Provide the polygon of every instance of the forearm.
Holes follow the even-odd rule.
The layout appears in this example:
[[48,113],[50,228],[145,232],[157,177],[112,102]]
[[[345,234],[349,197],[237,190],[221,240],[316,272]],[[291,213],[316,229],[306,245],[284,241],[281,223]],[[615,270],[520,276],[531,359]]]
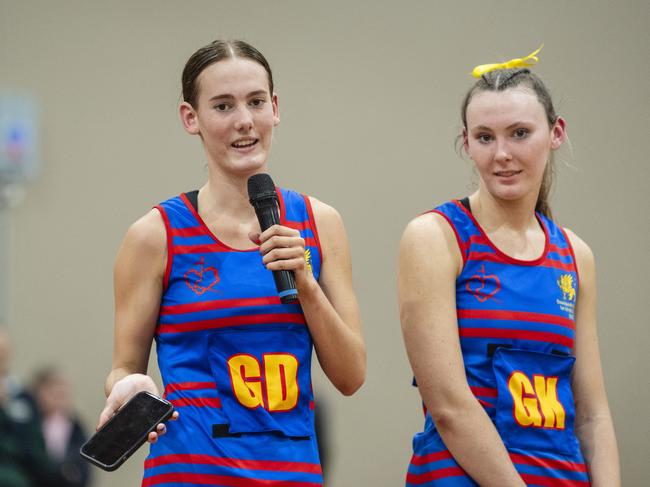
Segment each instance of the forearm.
[[588,470],[592,486],[620,486],[620,472],[618,452],[613,424],[606,394],[601,366],[596,319],[597,313],[597,297],[595,263],[593,254],[585,242],[567,229],[575,255],[580,277],[579,284],[579,291],[576,304],[576,332],[574,352],[576,359],[573,372],[572,387],[575,403],[576,417],[574,426]]
[[621,485],[619,459],[618,450],[613,425],[609,413],[601,416],[592,418],[576,426],[576,434],[579,438],[582,452],[588,467],[592,487],[616,487]]
[[526,486],[517,472],[499,435],[493,423],[483,409],[473,397],[462,400],[464,404],[458,404],[443,410],[431,411],[433,419],[446,447],[461,466],[480,486]]
[[360,333],[344,321],[329,300],[318,283],[312,277],[298,288],[301,306],[303,310],[321,367],[332,383],[345,395],[353,394],[362,384],[365,378],[366,359],[364,342]]
[[258,237],[263,263],[269,271],[286,270],[293,272],[299,299],[309,331],[312,337],[318,358],[324,372],[335,387],[345,395],[353,394],[363,383],[365,376],[365,352],[357,303],[352,286],[351,266],[346,236],[340,216],[330,207],[319,207],[319,211],[313,210],[319,226],[322,258],[318,283],[305,259],[305,241],[297,230],[275,224]]

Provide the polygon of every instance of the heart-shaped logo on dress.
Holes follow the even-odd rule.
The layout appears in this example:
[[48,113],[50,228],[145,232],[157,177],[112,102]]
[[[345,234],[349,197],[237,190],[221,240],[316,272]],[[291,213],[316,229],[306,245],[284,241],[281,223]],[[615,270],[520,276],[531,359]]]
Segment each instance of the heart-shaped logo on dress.
[[197,295],[201,295],[208,291],[221,280],[215,267],[204,265],[204,258],[202,257],[198,263],[192,268],[185,272],[184,277],[186,285]]
[[488,275],[485,273],[484,263],[481,267],[480,274],[474,274],[469,280],[466,285],[466,289],[480,302],[485,302],[499,292],[501,286],[498,276],[492,274]]

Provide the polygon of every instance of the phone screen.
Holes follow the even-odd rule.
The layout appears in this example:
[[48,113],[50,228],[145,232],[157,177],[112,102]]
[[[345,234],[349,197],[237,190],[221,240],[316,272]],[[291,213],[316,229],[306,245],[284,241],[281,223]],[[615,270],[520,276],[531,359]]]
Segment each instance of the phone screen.
[[140,392],[130,400],[98,431],[81,448],[81,454],[100,467],[114,469],[118,466],[146,440],[148,433],[154,429],[159,423],[169,418],[173,410],[172,404],[146,392]]

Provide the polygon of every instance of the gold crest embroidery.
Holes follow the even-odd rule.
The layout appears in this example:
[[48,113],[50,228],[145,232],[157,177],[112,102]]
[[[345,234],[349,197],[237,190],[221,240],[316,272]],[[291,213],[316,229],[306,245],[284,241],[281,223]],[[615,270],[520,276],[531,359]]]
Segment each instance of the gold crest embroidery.
[[563,299],[568,299],[571,301],[575,301],[575,296],[576,294],[573,281],[573,276],[570,274],[563,274],[557,282],[558,286],[559,286],[563,293]]

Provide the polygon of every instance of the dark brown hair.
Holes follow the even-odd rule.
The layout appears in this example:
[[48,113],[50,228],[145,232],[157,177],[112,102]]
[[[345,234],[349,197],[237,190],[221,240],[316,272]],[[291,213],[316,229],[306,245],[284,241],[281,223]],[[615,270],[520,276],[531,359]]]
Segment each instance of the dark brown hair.
[[[467,130],[467,123],[466,114],[468,105],[475,94],[484,91],[501,91],[520,86],[529,88],[537,97],[545,111],[549,127],[553,127],[558,118],[549,92],[539,77],[527,69],[503,69],[491,71],[483,75],[466,94],[461,107],[461,116],[464,130]],[[535,209],[538,212],[552,219],[552,212],[548,201],[555,174],[555,166],[552,154],[546,166]]]
[[271,68],[265,57],[254,47],[246,42],[241,40],[234,40],[228,41],[216,40],[199,49],[188,59],[182,73],[182,99],[197,109],[198,84],[197,80],[202,71],[209,66],[222,60],[239,57],[251,60],[261,65],[267,73],[269,86],[270,95],[273,96],[273,80]]

